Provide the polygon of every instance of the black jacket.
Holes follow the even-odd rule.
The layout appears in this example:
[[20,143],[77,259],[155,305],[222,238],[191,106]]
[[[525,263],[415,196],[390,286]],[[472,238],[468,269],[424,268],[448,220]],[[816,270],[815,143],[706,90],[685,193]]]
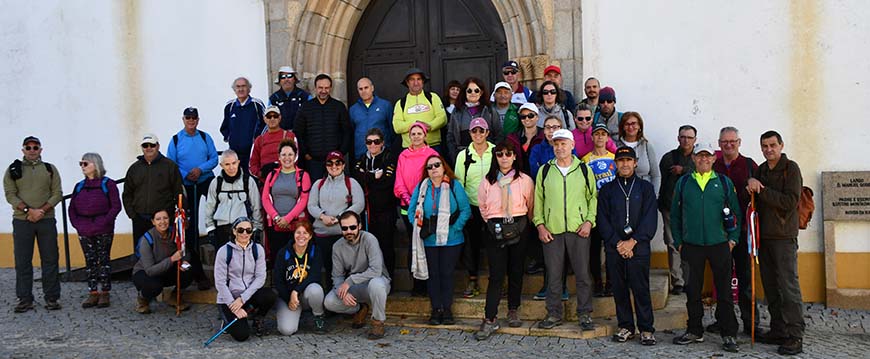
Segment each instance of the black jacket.
[[[272,278],[274,286],[279,296],[285,303],[290,301],[290,293],[294,290],[301,296],[309,284],[314,283],[320,283],[321,279],[321,270],[323,262],[321,251],[315,244],[313,238],[309,242],[306,254],[302,257],[297,257],[293,247],[294,241],[292,240],[275,254],[275,261]],[[292,278],[293,273],[297,267],[297,259],[301,267],[304,263],[307,256],[308,262],[306,267],[307,277],[300,281],[296,278]]]
[[161,209],[170,210],[170,218],[177,203],[177,196],[184,191],[181,175],[177,165],[171,160],[159,154],[150,164],[145,161],[144,156],[138,156],[136,161],[129,168],[126,174],[122,198],[124,208],[129,218],[134,218],[137,214],[149,216]]
[[[656,233],[658,216],[656,198],[653,184],[634,175],[628,179],[618,176],[612,181],[602,186],[598,193],[598,201],[596,222],[598,230],[604,241],[606,251],[610,253],[617,253],[616,247],[619,241],[629,238],[634,238],[637,242],[634,251],[634,256],[650,256],[650,242]],[[634,232],[630,237],[625,234],[624,229],[626,225],[626,202],[623,190],[630,193],[628,223]]]
[[294,133],[299,139],[299,156],[310,155],[315,161],[324,161],[328,153],[336,150],[346,154],[352,149],[353,141],[353,130],[346,107],[342,102],[330,97],[325,104],[321,104],[317,98],[304,102],[298,110],[294,125]]
[[280,109],[281,119],[280,128],[287,130],[293,130],[294,126],[294,121],[296,117],[298,110],[305,101],[308,101],[310,95],[305,91],[297,87],[288,95],[280,88],[269,97],[269,104],[276,106]]
[[[385,150],[373,158],[369,158],[368,154],[362,155],[357,161],[352,174],[353,176],[361,185],[365,194],[368,210],[374,213],[380,213],[394,211],[397,204],[397,201],[393,190],[395,182],[395,171],[397,163],[397,157],[392,154],[389,150]],[[378,179],[375,178],[375,170],[383,170],[383,175]]]

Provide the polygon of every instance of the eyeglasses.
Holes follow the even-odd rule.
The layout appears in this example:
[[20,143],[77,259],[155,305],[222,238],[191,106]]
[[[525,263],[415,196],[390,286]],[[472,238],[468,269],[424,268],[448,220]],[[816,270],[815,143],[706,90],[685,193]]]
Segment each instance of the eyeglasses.
[[289,74],[281,74],[279,77],[279,79],[283,79],[294,78],[295,76],[295,75],[291,73]]
[[157,147],[157,144],[148,143],[144,143],[140,146],[144,149],[149,148],[153,148]]
[[537,115],[534,113],[530,113],[526,115],[519,115],[518,117],[520,120],[531,119],[535,118]]
[[615,103],[615,101],[613,100],[602,100],[601,103]]
[[84,161],[80,161],[79,163],[80,167],[85,167],[89,165],[90,163],[91,162]]
[[199,118],[198,117],[188,116],[184,116],[184,120],[199,120]]
[[427,171],[428,170],[432,170],[438,168],[440,168],[442,164],[441,162],[437,162],[430,164],[426,166]]
[[576,119],[580,121],[590,121],[594,118],[591,116],[577,116]]
[[741,141],[739,140],[719,140],[719,143],[722,144],[735,145],[739,143]]
[[340,166],[344,165],[344,161],[336,160],[334,161],[330,161],[326,162],[326,166],[329,167]]
[[554,89],[552,90],[542,90],[541,93],[543,95],[555,95],[559,92],[558,91]]
[[678,136],[678,139],[681,140],[692,140],[696,138],[693,136]]
[[239,234],[243,234],[244,233],[249,234],[253,233],[253,228],[249,227],[238,227],[234,230]]
[[24,146],[23,148],[28,151],[38,151],[41,147],[39,145],[35,145],[33,146]]
[[357,229],[358,227],[358,225],[352,225],[348,226],[340,226],[340,229],[343,231],[352,231]]
[[476,134],[482,134],[486,133],[487,130],[479,127],[476,127],[472,129],[471,128],[470,132]]
[[265,116],[266,119],[275,119],[280,118],[280,115],[275,114],[271,113]]
[[503,70],[503,75],[507,76],[508,75],[515,75],[519,72],[516,70],[505,70],[504,72]]
[[639,123],[637,122],[629,122],[624,124],[624,127],[639,127]]
[[497,158],[510,157],[514,155],[514,152],[512,151],[497,151],[496,154]]
[[550,125],[548,126],[544,126],[544,129],[548,130],[552,130],[555,131],[561,129],[561,126],[559,125]]
[[381,139],[374,139],[370,140],[369,139],[365,140],[365,142],[366,145],[379,145],[383,143],[383,140]]
[[478,93],[482,92],[481,91],[480,88],[468,88],[466,91],[467,94]]

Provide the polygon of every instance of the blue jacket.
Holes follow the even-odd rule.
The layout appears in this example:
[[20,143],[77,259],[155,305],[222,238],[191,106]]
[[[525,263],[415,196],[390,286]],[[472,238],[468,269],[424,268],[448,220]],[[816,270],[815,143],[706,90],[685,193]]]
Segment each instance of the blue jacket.
[[237,99],[230,100],[225,106],[224,111],[224,117],[220,129],[224,141],[229,143],[229,147],[238,153],[239,157],[246,164],[250,154],[254,139],[262,133],[265,127],[263,119],[265,107],[262,101],[253,97],[249,97],[248,101],[242,106]]
[[199,168],[202,172],[197,182],[202,183],[214,177],[213,169],[218,165],[218,156],[215,145],[212,138],[208,133],[199,130],[192,135],[188,134],[185,130],[181,130],[170,140],[166,156],[177,164],[181,173],[184,185],[191,185],[195,184],[185,178],[193,168]]
[[[448,240],[445,246],[452,246],[462,244],[464,241],[463,228],[471,215],[471,211],[467,195],[461,184],[458,180],[454,179],[451,183],[453,193],[450,197],[451,214],[460,211],[457,221],[449,226],[449,231]],[[440,187],[435,189],[434,200],[431,191],[431,182],[429,183],[430,193],[425,196],[423,205],[424,217],[437,216],[437,210],[433,208],[433,201],[437,200],[440,196],[441,191]],[[417,225],[414,217],[418,199],[420,186],[418,185],[411,196],[408,213],[409,220],[412,225]],[[424,247],[432,247],[436,246],[436,234],[434,233],[423,239]],[[428,179],[423,180],[428,181]]]
[[358,158],[365,154],[367,150],[365,143],[366,132],[370,129],[376,127],[382,130],[385,136],[385,144],[388,149],[394,138],[394,132],[392,126],[393,108],[393,104],[375,95],[372,100],[372,103],[367,107],[364,102],[360,99],[349,108],[349,114],[351,122],[354,127],[354,158]]
[[616,247],[619,241],[629,238],[624,232],[626,219],[626,202],[623,189],[629,193],[628,224],[634,232],[630,237],[637,241],[634,251],[634,256],[647,256],[651,254],[650,243],[656,232],[658,216],[656,195],[653,184],[634,175],[627,179],[617,176],[614,180],[603,185],[598,194],[596,223],[598,231],[604,241],[605,251],[609,253],[617,253]]
[[[555,158],[554,150],[551,144],[545,139],[532,147],[529,156],[530,176],[535,180],[540,168],[549,161]],[[572,153],[576,158],[576,152],[572,149]]]

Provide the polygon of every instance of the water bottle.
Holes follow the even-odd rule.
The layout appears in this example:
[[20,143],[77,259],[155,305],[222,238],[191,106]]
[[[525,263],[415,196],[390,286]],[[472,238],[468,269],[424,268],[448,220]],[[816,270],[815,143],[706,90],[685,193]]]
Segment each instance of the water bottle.
[[727,207],[723,209],[723,219],[724,225],[726,232],[730,233],[737,230],[737,225],[736,218]]
[[497,240],[502,240],[503,238],[502,232],[502,228],[500,224],[496,222],[495,227],[495,236]]

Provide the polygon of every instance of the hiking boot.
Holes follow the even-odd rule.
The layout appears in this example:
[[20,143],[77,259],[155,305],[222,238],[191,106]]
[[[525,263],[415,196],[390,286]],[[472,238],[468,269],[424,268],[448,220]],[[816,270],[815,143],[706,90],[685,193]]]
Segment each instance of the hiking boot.
[[683,335],[673,338],[673,344],[682,345],[687,345],[693,343],[700,343],[704,341],[703,333],[701,336],[686,332]]
[[14,308],[14,312],[17,313],[22,313],[35,309],[32,299],[19,299],[19,300],[15,307]]
[[429,320],[428,321],[429,325],[442,325],[443,323],[443,314],[444,314],[442,309],[432,309]]
[[640,343],[645,346],[651,346],[656,345],[657,342],[655,337],[653,333],[651,332],[642,332],[641,335],[640,339]]
[[510,309],[507,316],[508,326],[512,328],[520,327],[522,326],[522,322],[519,317],[518,314],[518,310],[516,309]]
[[710,333],[717,334],[721,332],[721,328],[718,322],[715,322],[710,325],[706,327],[706,332]]
[[595,326],[590,315],[588,314],[583,314],[581,315],[580,316],[579,325],[582,331],[591,331],[595,329]]
[[110,306],[110,292],[106,291],[104,291],[99,293],[99,297],[97,305],[98,308],[105,308]]
[[361,303],[359,311],[353,315],[352,328],[357,329],[361,328],[364,326],[369,313],[369,306],[365,303]]
[[802,349],[802,339],[798,338],[790,337],[781,345],[777,348],[777,353],[783,355],[796,355],[803,352]]
[[628,329],[624,328],[619,328],[618,332],[612,335],[612,341],[622,343],[626,342],[634,338],[635,335],[634,332]]
[[546,285],[543,287],[534,295],[533,300],[545,300],[547,295],[547,290]]
[[550,317],[548,316],[547,318],[540,322],[539,321],[538,327],[542,329],[551,329],[562,324],[562,319],[560,318]]
[[138,296],[137,297],[137,305],[135,309],[136,312],[142,314],[150,314],[151,312],[149,300],[146,299],[140,295]]
[[442,324],[445,325],[453,325],[456,323],[451,309],[444,309],[443,312]]
[[324,315],[315,315],[314,317],[315,333],[320,334],[325,334],[327,333],[325,320],[323,316]]
[[87,309],[87,308],[91,308],[97,306],[98,303],[100,298],[98,292],[94,291],[93,292],[89,292],[88,297],[82,302],[81,307]]
[[60,310],[62,307],[58,301],[56,300],[52,300],[46,299],[44,306],[47,310],[52,310],[50,311],[56,310]]
[[670,294],[673,295],[680,295],[684,293],[684,287],[679,285],[676,285],[671,289]]
[[769,332],[761,333],[757,332],[756,337],[756,342],[764,344],[781,345],[785,343],[789,337],[784,334],[776,333],[772,331],[767,331]]
[[474,279],[470,279],[467,285],[465,290],[462,292],[464,298],[472,298],[480,294],[480,291],[476,278]]
[[174,308],[179,307],[177,308],[181,311],[186,311],[190,309],[190,305],[183,301],[183,298],[179,305],[178,303],[177,305],[177,295],[175,291],[174,290],[168,298],[164,295],[164,300],[166,304],[171,306]]
[[724,336],[723,339],[722,349],[728,352],[730,352],[734,353],[739,352],[739,347],[737,343],[736,338],[732,336]]
[[485,340],[489,338],[492,334],[500,328],[500,327],[496,318],[491,319],[483,319],[482,323],[479,330],[474,333],[474,338],[479,341]]
[[384,321],[373,320],[371,322],[371,326],[368,335],[368,339],[373,340],[384,338],[385,332]]
[[255,318],[257,319],[253,319],[253,327],[254,335],[258,337],[260,337],[268,335],[268,329],[267,329],[263,318]]

